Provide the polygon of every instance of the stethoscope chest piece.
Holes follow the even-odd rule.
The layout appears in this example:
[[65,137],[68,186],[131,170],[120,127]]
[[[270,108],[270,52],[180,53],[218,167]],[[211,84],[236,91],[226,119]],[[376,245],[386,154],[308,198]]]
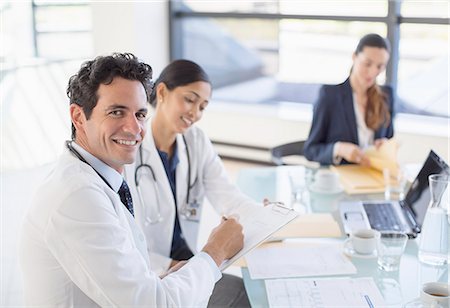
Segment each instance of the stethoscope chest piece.
[[[135,169],[135,174],[134,178],[139,200],[146,211],[145,217],[146,224],[156,224],[164,220],[161,211],[161,202],[155,173],[151,165],[144,163],[142,145],[139,148],[139,163]],[[183,143],[185,144],[188,169],[186,196],[186,200],[179,210],[180,217],[187,220],[199,222],[200,218],[200,205],[196,198],[190,203],[191,191],[197,183],[197,176],[191,184],[192,171],[191,166],[191,160],[186,140],[183,135]],[[156,204],[148,204],[148,200],[144,200],[143,193],[141,190],[141,182],[144,178],[145,177],[152,182],[153,189],[156,199]],[[153,207],[153,213],[151,213],[150,207]]]
[[200,219],[200,210],[199,212],[200,205],[196,199],[192,202],[190,202],[184,207],[180,210],[181,217],[187,220],[192,221],[197,221],[197,223]]

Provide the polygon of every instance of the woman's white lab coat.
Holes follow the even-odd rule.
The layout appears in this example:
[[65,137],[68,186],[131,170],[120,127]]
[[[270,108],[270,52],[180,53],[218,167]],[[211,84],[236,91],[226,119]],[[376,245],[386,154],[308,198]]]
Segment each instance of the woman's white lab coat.
[[[196,253],[199,224],[198,219],[201,215],[205,196],[219,215],[240,214],[242,218],[247,210],[251,210],[255,206],[259,206],[256,202],[241,193],[235,185],[230,182],[220,158],[215,151],[210,141],[202,130],[194,126],[184,133],[189,153],[191,174],[190,204],[195,200],[199,205],[197,212],[196,220],[186,220],[180,214],[186,205],[188,170],[188,159],[185,145],[181,133],[177,137],[176,142],[178,149],[179,162],[176,169],[176,188],[177,204],[182,232],[188,245],[192,251]],[[130,188],[135,206],[135,216],[146,237],[152,266],[158,265],[157,271],[166,271],[171,261],[170,255],[175,215],[175,203],[168,179],[163,165],[154,143],[151,125],[142,145],[142,161],[138,152],[135,164],[127,166],[125,174]],[[156,179],[156,184],[148,167],[140,168],[138,172],[138,180],[144,205],[142,203],[136,187],[135,176],[136,167],[142,164],[150,165]],[[150,220],[155,221],[159,213],[162,219],[159,223],[151,223]]]
[[39,189],[25,218],[21,236],[20,256],[24,277],[25,296],[27,305],[51,307],[96,307],[100,306],[137,307],[197,306],[201,303],[206,304],[220,273],[217,268],[212,267],[206,258],[196,258],[175,273],[161,280],[151,269],[144,237],[134,219],[121,202],[119,197],[95,172],[91,167],[74,157],[66,149],[52,173]]

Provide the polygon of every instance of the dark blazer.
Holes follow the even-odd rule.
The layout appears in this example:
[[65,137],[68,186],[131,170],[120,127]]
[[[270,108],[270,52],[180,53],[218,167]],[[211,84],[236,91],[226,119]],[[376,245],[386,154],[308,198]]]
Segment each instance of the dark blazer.
[[[340,141],[358,144],[358,139],[356,119],[353,104],[353,98],[352,89],[348,78],[344,83],[336,85],[323,85],[320,90],[318,100],[314,107],[313,120],[309,136],[304,146],[304,155],[309,160],[316,161],[326,165],[332,164],[333,147],[336,142]],[[387,86],[382,86],[382,90],[387,96],[387,103],[391,116],[391,120],[387,127],[384,125],[374,132],[374,139],[385,138],[391,138],[393,135],[393,126],[392,122],[393,116],[393,92],[391,87]],[[349,163],[344,160],[340,163]]]

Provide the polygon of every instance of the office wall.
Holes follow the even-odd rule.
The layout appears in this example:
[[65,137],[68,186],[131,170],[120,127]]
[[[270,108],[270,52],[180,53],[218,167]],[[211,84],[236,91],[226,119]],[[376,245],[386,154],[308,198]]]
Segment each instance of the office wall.
[[92,1],[93,34],[95,55],[108,54],[112,52],[131,52],[152,66],[155,77],[169,63],[169,56],[168,1],[125,2],[102,2]]

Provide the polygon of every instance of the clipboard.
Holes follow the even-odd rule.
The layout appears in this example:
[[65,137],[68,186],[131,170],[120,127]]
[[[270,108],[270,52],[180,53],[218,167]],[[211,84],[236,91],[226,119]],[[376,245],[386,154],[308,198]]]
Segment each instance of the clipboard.
[[299,213],[278,203],[272,203],[267,206],[256,207],[251,211],[247,212],[245,217],[241,216],[239,221],[243,227],[244,241],[244,246],[236,255],[229,259],[224,261],[219,268],[222,271],[229,267],[233,263],[271,237],[271,235],[296,218],[299,214]]

